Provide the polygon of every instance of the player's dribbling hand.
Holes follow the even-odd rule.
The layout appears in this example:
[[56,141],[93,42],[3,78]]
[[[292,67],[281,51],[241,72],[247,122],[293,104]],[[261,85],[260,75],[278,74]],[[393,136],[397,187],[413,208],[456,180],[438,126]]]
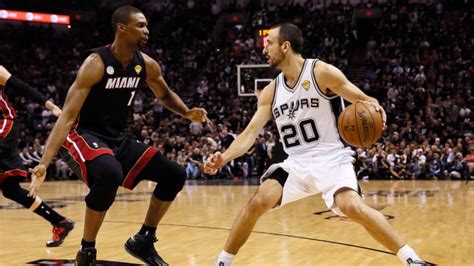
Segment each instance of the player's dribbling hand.
[[46,174],[46,169],[45,165],[42,164],[38,164],[37,166],[32,169],[27,170],[32,174],[31,177],[31,183],[29,187],[30,191],[28,194],[29,197],[33,197],[33,198],[37,196],[39,189],[45,178]]
[[222,153],[218,152],[216,152],[208,158],[204,165],[204,171],[206,174],[215,175],[220,167],[222,166],[223,162],[223,158]]
[[382,106],[377,102],[367,101],[359,101],[361,102],[369,104],[373,106],[377,112],[381,112],[382,116],[383,127],[385,130],[386,126],[386,120],[387,118],[386,113]]

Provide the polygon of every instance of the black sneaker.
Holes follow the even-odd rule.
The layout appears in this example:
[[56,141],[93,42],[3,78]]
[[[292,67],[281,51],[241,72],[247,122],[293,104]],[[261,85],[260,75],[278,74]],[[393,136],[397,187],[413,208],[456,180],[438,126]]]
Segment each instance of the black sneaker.
[[54,226],[52,230],[53,233],[52,240],[48,240],[46,243],[47,248],[48,247],[57,247],[61,245],[69,233],[74,228],[75,222],[69,219],[64,219],[66,220],[61,221],[58,225]]
[[79,250],[76,256],[75,263],[76,266],[96,266],[96,254],[97,252],[95,248],[93,247],[89,248],[84,248],[83,250]]
[[134,235],[128,239],[124,246],[126,251],[131,255],[149,265],[168,266],[168,265],[158,254],[154,247],[154,244],[157,240],[155,236],[145,235]]

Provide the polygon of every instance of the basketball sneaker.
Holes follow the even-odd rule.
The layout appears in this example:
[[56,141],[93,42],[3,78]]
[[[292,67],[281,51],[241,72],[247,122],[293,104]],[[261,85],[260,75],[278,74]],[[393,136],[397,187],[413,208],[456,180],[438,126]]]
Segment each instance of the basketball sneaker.
[[131,255],[142,261],[148,265],[167,266],[169,265],[158,255],[153,243],[157,242],[157,238],[153,235],[140,235],[136,234],[127,240],[124,246],[126,251]]
[[66,219],[62,221],[58,224],[59,225],[53,226],[52,233],[53,233],[52,240],[48,240],[46,243],[47,248],[48,247],[57,247],[61,245],[71,230],[73,230],[75,223],[72,219]]
[[85,248],[81,250],[79,250],[76,256],[75,263],[76,266],[95,266],[97,265],[96,260],[96,254],[97,252],[95,248],[93,247],[89,248]]

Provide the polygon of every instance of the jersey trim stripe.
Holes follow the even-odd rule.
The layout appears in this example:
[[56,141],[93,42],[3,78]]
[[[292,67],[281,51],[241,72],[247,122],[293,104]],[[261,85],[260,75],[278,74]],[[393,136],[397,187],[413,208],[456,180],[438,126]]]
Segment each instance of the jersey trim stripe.
[[86,161],[81,151],[76,143],[68,136],[67,138],[66,138],[68,142],[73,146],[76,151],[76,152],[83,163],[84,162]]
[[146,66],[144,57],[141,51],[138,51],[137,55],[138,55],[139,62],[144,66],[142,70],[143,71],[143,75],[146,79],[147,73]]
[[7,119],[3,119],[3,121],[1,120],[3,122],[0,122],[1,126],[0,131],[0,138],[3,138],[7,136],[10,132],[13,127],[14,123],[14,120]]
[[70,157],[75,161],[81,172],[82,179],[87,186],[88,184],[88,180],[86,162],[94,159],[99,156],[107,154],[109,155],[113,155],[113,151],[108,148],[103,148],[95,149],[91,148],[83,137],[79,135],[77,131],[72,130],[68,135],[62,147],[66,149]]
[[275,80],[275,84],[274,93],[272,101],[272,112],[273,114],[273,110],[275,106],[276,100],[277,92],[279,81],[278,76]]
[[[85,163],[86,162],[82,160],[81,156],[78,155],[77,151],[69,141],[67,140],[62,146],[67,152],[69,157],[75,162],[77,167],[78,167],[80,172],[80,176],[85,184],[89,186],[88,182],[87,169]],[[68,164],[71,168],[75,167],[71,166],[71,162],[68,162]]]
[[320,95],[322,97],[325,99],[330,100],[334,99],[340,96],[336,95],[332,96],[329,96],[322,92],[314,74],[314,70],[317,62],[318,61],[320,60],[316,59],[313,61],[311,75],[313,82],[316,85],[314,86],[316,90]]
[[291,88],[286,84],[285,79],[283,72],[280,74],[281,76],[283,87],[290,92],[295,92],[299,85],[301,81],[301,79],[305,70],[307,63],[310,60],[306,59],[305,58],[303,66],[300,72],[297,80],[293,88]]
[[7,178],[11,177],[15,177],[26,178],[28,173],[26,170],[20,169],[13,169],[0,173],[0,184],[2,184]]
[[8,98],[6,95],[4,90],[3,89],[0,95],[0,107],[3,114],[4,118],[10,119],[14,119],[16,115],[13,109],[9,103],[8,102]]
[[124,180],[122,186],[125,188],[130,189],[130,190],[134,188],[135,181],[138,176],[141,172],[147,165],[153,157],[158,151],[156,148],[152,147],[148,147],[147,149],[142,155],[136,162],[132,168],[130,170]]

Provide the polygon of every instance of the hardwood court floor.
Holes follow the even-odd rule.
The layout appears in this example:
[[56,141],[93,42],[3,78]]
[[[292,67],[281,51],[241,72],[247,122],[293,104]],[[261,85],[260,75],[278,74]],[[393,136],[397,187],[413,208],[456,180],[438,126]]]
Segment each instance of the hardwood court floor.
[[[401,265],[396,257],[388,252],[376,242],[356,223],[335,216],[326,209],[319,194],[299,201],[277,210],[272,210],[261,218],[249,240],[235,259],[235,265]],[[474,182],[466,183],[459,181],[371,181],[361,183],[368,204],[378,209],[389,218],[391,223],[426,260],[443,265],[474,265]],[[236,214],[258,187],[251,185],[193,185],[187,184],[159,226],[158,235],[159,241],[156,245],[160,254],[172,265],[211,265],[212,260],[221,250]],[[59,182],[47,182],[42,186],[41,196],[61,213],[75,220],[76,228],[61,247],[47,248],[43,245],[50,236],[51,226],[40,217],[0,196],[0,265],[21,265],[41,259],[74,259],[82,234],[84,210],[83,196],[87,193],[87,188],[79,181]],[[141,263],[124,251],[123,245],[127,238],[138,230],[143,220],[148,204],[148,200],[154,187],[152,183],[141,183],[134,192],[120,188],[115,204],[110,209],[99,234],[97,244],[99,260],[133,263]]]

